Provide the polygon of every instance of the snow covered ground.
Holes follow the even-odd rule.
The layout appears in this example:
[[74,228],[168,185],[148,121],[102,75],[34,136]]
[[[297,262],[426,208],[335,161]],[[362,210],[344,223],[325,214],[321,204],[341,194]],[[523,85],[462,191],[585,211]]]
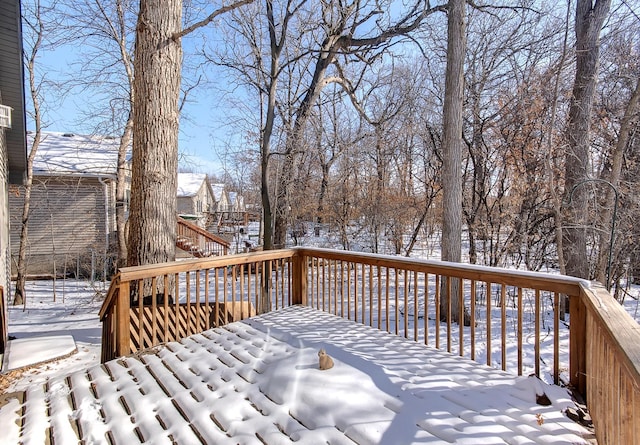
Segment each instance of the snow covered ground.
[[101,325],[98,314],[103,299],[105,284],[98,282],[92,284],[87,281],[71,280],[57,281],[54,289],[53,281],[44,280],[27,282],[27,307],[8,305],[9,336],[19,339],[34,339],[39,338],[45,340],[36,345],[32,344],[32,349],[21,354],[16,350],[17,365],[24,364],[27,352],[31,357],[31,363],[41,362],[52,355],[66,356],[69,351],[57,349],[59,345],[49,343],[46,338],[71,335],[75,341],[77,352],[62,359],[44,363],[26,370],[19,378],[15,378],[18,373],[14,372],[8,390],[21,390],[33,383],[41,383],[52,377],[82,369],[100,363]]

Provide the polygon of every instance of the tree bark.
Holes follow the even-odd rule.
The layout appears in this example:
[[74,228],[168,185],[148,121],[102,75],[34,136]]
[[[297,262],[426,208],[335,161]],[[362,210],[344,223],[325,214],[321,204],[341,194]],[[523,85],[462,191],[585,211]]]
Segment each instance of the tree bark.
[[171,37],[181,31],[182,0],[141,0],[137,26],[134,65],[134,88],[136,100],[133,115],[133,144],[132,177],[127,264],[134,266],[175,260],[178,142],[179,100],[182,54],[181,41]]
[[291,16],[289,12],[285,15],[282,26],[282,31],[279,40],[276,31],[276,23],[274,13],[272,0],[266,0],[266,7],[269,30],[270,56],[266,118],[261,134],[261,200],[263,212],[263,246],[264,250],[269,250],[273,248],[273,214],[269,192],[269,176],[270,144],[275,121],[277,90],[280,65],[280,58],[285,41],[288,27],[288,21]]
[[[462,210],[462,176],[461,163],[463,102],[464,82],[464,64],[466,45],[466,4],[464,0],[450,0],[448,4],[448,18],[447,57],[443,114],[444,122],[442,150],[443,156],[442,178],[443,184],[443,202],[442,245],[441,258],[445,261],[459,262],[461,258]],[[451,319],[458,323],[461,309],[458,305],[457,293],[458,280],[452,280],[451,295],[447,292],[446,286],[442,286],[441,313],[449,317],[449,303],[451,308]]]
[[590,274],[588,259],[585,228],[581,226],[587,218],[587,188],[578,186],[589,177],[589,159],[590,123],[599,57],[599,37],[601,29],[610,7],[610,0],[577,0],[575,22],[576,44],[576,72],[569,114],[567,133],[568,144],[565,160],[565,193],[571,200],[567,224],[564,233],[563,244],[566,272],[569,275],[588,279]]

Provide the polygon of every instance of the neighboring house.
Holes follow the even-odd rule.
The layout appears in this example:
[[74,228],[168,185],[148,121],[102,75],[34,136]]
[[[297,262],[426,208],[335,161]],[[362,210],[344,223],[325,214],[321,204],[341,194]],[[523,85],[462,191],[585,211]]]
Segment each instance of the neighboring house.
[[245,204],[244,197],[240,194],[236,192],[229,192],[230,204],[230,212],[228,216],[228,224],[247,226],[249,221],[249,215]]
[[179,216],[187,220],[191,220],[201,227],[205,227],[209,215],[214,212],[215,206],[215,200],[212,188],[205,174],[185,173],[178,173],[177,188],[177,209]]
[[8,191],[11,184],[18,185],[23,184],[26,167],[26,143],[22,51],[22,40],[20,18],[20,2],[16,1],[0,2],[0,58],[0,247],[0,354],[4,353],[7,337],[7,327],[6,306],[11,295],[10,274],[10,240]]
[[214,216],[212,219],[217,231],[222,231],[224,227],[246,226],[248,223],[248,215],[244,201],[244,197],[236,192],[227,191],[225,184],[217,183],[211,185],[214,195],[216,203]]
[[230,202],[228,194],[226,188],[225,184],[219,183],[212,183],[211,186],[214,195],[215,203],[215,213],[221,213],[228,212],[230,208]]
[[246,212],[244,201],[244,197],[236,192],[229,192],[229,196],[231,207],[230,211],[234,213],[242,213]]
[[[115,254],[116,232],[115,211],[116,207],[115,192],[119,138],[108,136],[86,136],[69,133],[43,132],[34,162],[30,214],[28,228],[27,275],[56,275],[73,273],[81,276],[106,275]],[[13,257],[18,253],[24,191],[22,186],[11,187],[9,199],[11,218],[11,247]],[[33,135],[29,134],[28,138],[30,147]]]

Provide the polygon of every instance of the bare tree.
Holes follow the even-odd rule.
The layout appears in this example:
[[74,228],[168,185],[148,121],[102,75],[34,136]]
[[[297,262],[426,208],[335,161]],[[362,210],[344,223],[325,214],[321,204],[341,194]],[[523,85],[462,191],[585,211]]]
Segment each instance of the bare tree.
[[134,63],[134,90],[136,99],[133,116],[133,136],[132,182],[127,264],[131,266],[170,261],[175,259],[178,141],[179,102],[182,60],[182,48],[181,39],[188,34],[212,22],[217,16],[250,2],[245,0],[219,8],[204,19],[182,29],[182,0],[172,0],[164,2],[141,0],[136,31],[136,41]]
[[583,278],[589,278],[589,268],[585,230],[576,224],[585,222],[587,215],[587,190],[579,185],[589,178],[590,166],[589,158],[590,130],[593,101],[598,69],[600,32],[609,12],[611,0],[577,0],[575,22],[576,46],[576,72],[567,127],[568,146],[565,157],[565,193],[567,198],[571,197],[570,211],[564,231],[563,246],[567,274]]
[[[72,83],[84,90],[97,90],[97,95],[107,98],[109,111],[105,113],[103,101],[97,101],[86,109],[88,119],[95,121],[97,116],[105,117],[97,122],[98,131],[116,131],[121,135],[117,158],[117,168],[115,196],[116,200],[116,217],[117,251],[116,266],[126,264],[127,255],[126,238],[126,215],[125,208],[127,181],[127,155],[132,145],[134,91],[133,90],[134,70],[132,57],[135,28],[136,6],[133,0],[86,0],[70,2],[65,6],[68,26],[72,37],[90,49],[84,51],[80,69],[84,75],[78,77]],[[105,95],[105,86],[108,91]]]
[[171,38],[181,30],[182,0],[174,0],[161,3],[148,0],[141,0],[138,19],[134,63],[134,89],[136,97],[145,98],[136,103],[133,114],[133,130],[134,136],[132,167],[131,205],[127,265],[132,266],[175,260],[175,240],[176,190],[178,139],[178,104],[180,84],[182,49],[180,40]]
[[[615,194],[620,182],[623,164],[624,154],[628,147],[633,129],[633,119],[637,114],[638,106],[640,102],[640,78],[635,78],[635,85],[630,98],[624,110],[624,114],[621,120],[617,140],[609,157],[608,168],[602,173],[602,178],[610,183],[613,187],[607,187],[604,196],[605,205],[599,217],[600,221],[607,225],[616,223],[612,221],[614,205],[614,201],[618,198]],[[600,238],[598,259],[596,267],[596,280],[605,284],[608,289],[611,283],[606,281],[611,279],[610,263],[612,254],[610,246],[612,242],[610,230],[604,230]]]
[[[445,94],[443,112],[444,117],[442,150],[443,164],[442,168],[443,198],[442,247],[441,259],[445,261],[459,262],[461,258],[462,210],[462,167],[461,163],[464,74],[464,64],[466,44],[466,2],[462,0],[449,0],[448,7],[447,60],[445,80]],[[441,314],[450,315],[452,320],[459,322],[462,308],[459,308],[456,290],[460,283],[454,282],[450,288],[451,294],[445,286],[445,292],[441,301]]]
[[28,222],[30,216],[31,194],[33,182],[33,164],[42,136],[42,94],[41,87],[43,79],[38,79],[37,68],[37,59],[47,37],[51,38],[51,32],[46,21],[46,15],[52,11],[55,5],[43,6],[39,0],[29,4],[23,3],[23,21],[26,26],[24,61],[28,73],[29,91],[33,105],[32,116],[35,128],[29,154],[27,158],[26,178],[24,188],[24,197],[21,222],[21,230],[17,264],[17,273],[13,305],[26,305],[26,293],[25,288],[27,269]]
[[441,6],[431,7],[429,2],[417,1],[394,22],[383,10],[379,3],[354,1],[337,5],[333,2],[321,1],[321,18],[319,29],[322,30],[317,46],[309,48],[309,52],[314,56],[308,67],[311,74],[309,82],[305,87],[301,99],[295,106],[291,113],[294,118],[293,123],[287,132],[281,172],[279,176],[274,227],[274,244],[282,247],[285,243],[290,211],[291,179],[296,176],[298,148],[313,106],[323,88],[339,79],[339,75],[329,70],[339,56],[359,60],[366,64],[370,64],[384,53],[384,46],[398,37],[407,35],[417,30],[428,16],[445,8]]
[[[245,127],[238,130],[247,132],[252,141],[257,139],[258,151],[258,163],[260,170],[260,201],[262,206],[263,244],[264,249],[268,250],[272,248],[273,218],[273,198],[270,192],[271,161],[273,156],[272,141],[276,136],[278,116],[278,96],[279,84],[288,63],[286,52],[288,41],[291,37],[291,26],[296,27],[294,20],[308,0],[277,2],[266,0],[253,3],[249,8],[237,9],[226,16],[225,25],[230,31],[224,34],[226,44],[203,50],[205,59],[228,70],[234,74],[234,80],[230,82],[236,87],[241,85],[247,88],[250,95],[256,95],[260,106],[258,124],[251,117],[238,119]],[[232,107],[250,116],[256,111],[252,105],[249,109],[243,101],[235,100]],[[254,128],[260,127],[259,134]]]

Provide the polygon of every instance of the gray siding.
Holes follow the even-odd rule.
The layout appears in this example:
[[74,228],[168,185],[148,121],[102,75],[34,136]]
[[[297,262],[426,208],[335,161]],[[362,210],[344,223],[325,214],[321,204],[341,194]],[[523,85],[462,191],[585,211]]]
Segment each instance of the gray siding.
[[10,286],[10,269],[9,225],[8,189],[8,165],[6,141],[3,130],[0,128],[0,222],[0,286],[4,288],[6,294]]
[[10,270],[9,222],[8,191],[8,156],[5,136],[4,131],[0,128],[0,289],[0,354],[4,353],[6,344],[8,339],[8,329],[7,306],[11,293]]
[[0,89],[2,96],[2,104],[9,106],[13,109],[12,114],[12,128],[6,131],[6,140],[9,163],[9,183],[22,183],[26,166],[26,136],[23,79],[22,48],[22,43],[20,17],[20,2],[16,0],[3,0],[0,4]]
[[[106,188],[97,178],[77,177],[48,177],[36,176],[32,190],[30,214],[28,226],[27,264],[28,274],[50,274],[54,272],[53,265],[54,254],[56,261],[56,273],[61,273],[66,264],[67,271],[75,270],[78,260],[87,268],[92,256],[102,261],[107,251],[107,243],[115,242],[114,203],[114,181],[108,181]],[[24,191],[23,187],[13,186],[9,198],[11,218],[11,237],[12,255],[16,256],[18,251]]]
[[195,210],[195,205],[194,200],[195,202],[196,197],[189,196],[177,197],[177,212],[180,214],[198,214]]

